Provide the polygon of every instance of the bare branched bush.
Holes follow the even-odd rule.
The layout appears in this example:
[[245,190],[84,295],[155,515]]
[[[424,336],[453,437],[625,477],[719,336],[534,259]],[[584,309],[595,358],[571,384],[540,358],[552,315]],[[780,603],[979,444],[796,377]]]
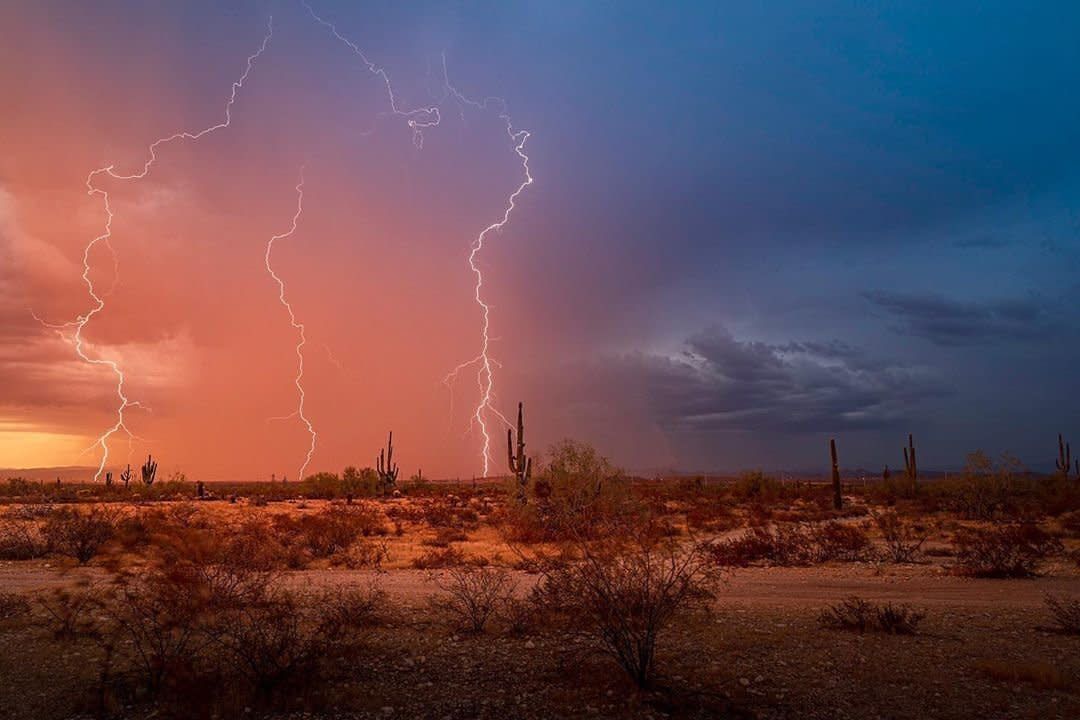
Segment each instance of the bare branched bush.
[[34,604],[40,624],[52,633],[55,640],[71,640],[87,633],[93,624],[93,614],[97,606],[96,599],[100,594],[99,587],[85,581],[75,588],[61,588],[37,598]]
[[656,644],[676,618],[695,609],[701,609],[713,595],[718,577],[701,545],[683,546],[669,540],[639,538],[631,541],[580,544],[580,561],[549,560],[543,563],[541,584],[537,592],[545,606],[590,638],[594,646],[611,657],[639,687],[649,687],[655,679]]
[[339,553],[331,558],[331,564],[345,567],[349,569],[367,569],[382,570],[382,564],[389,559],[389,544],[384,538],[362,538],[350,546],[345,552]]
[[1048,594],[1044,598],[1048,609],[1058,629],[1062,632],[1069,634],[1080,635],[1080,599],[1056,596]]
[[361,537],[388,535],[384,517],[375,503],[366,502],[353,505],[333,505],[318,513],[297,518],[282,513],[274,517],[274,529],[290,544],[301,546],[315,558],[325,558],[346,550]]
[[836,560],[848,562],[857,562],[867,557],[871,548],[871,543],[865,531],[857,525],[835,521],[828,521],[814,528],[813,533],[813,540],[816,546],[815,551],[816,559],[821,562]]
[[450,617],[457,627],[468,632],[482,633],[491,617],[512,598],[516,585],[507,571],[494,568],[456,567],[450,569],[444,577],[436,577],[435,582],[442,592],[432,599],[432,604]]
[[727,539],[711,545],[709,550],[714,562],[721,567],[745,567],[757,562],[766,561],[774,565],[789,566],[809,565],[814,562],[818,554],[813,531],[809,526],[798,524],[763,526],[753,527],[739,537]]
[[986,528],[971,529],[960,532],[954,540],[958,562],[956,569],[958,573],[975,577],[1007,578],[1030,577],[1036,575],[1044,559],[1063,550],[1061,542],[1032,523],[1024,523]]
[[210,631],[216,645],[236,661],[260,700],[269,699],[281,692],[309,682],[323,660],[354,651],[362,632],[374,624],[376,610],[386,603],[379,592],[365,593],[361,591],[331,593],[319,596],[302,595],[291,591],[273,590],[257,601],[240,605],[222,614]]
[[910,606],[891,603],[877,604],[858,597],[852,596],[824,609],[819,616],[819,622],[826,627],[860,632],[875,631],[891,634],[915,634],[918,625],[926,614],[913,610]]
[[85,564],[98,554],[102,547],[115,536],[120,518],[119,511],[103,505],[93,505],[83,510],[72,508],[62,508],[50,514],[45,523],[42,531],[48,545],[54,551],[74,558],[81,564]]
[[168,681],[178,676],[190,674],[193,662],[208,641],[202,632],[209,613],[219,599],[214,597],[210,587],[200,582],[196,573],[157,572],[146,575],[119,577],[111,592],[103,593],[94,601],[104,617],[94,629],[94,636],[110,654],[122,649],[150,694],[157,695]]
[[884,556],[893,563],[911,563],[916,561],[920,555],[922,546],[929,537],[929,530],[920,524],[908,523],[901,519],[894,510],[872,515],[885,543]]
[[43,537],[36,522],[29,520],[1,519],[0,524],[0,560],[25,560],[43,557],[48,553],[48,546]]

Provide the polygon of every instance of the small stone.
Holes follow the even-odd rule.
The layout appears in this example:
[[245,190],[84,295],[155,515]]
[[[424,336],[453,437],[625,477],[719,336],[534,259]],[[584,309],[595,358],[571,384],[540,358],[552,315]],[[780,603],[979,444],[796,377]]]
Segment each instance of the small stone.
[[748,687],[750,684],[750,680],[747,678],[743,677],[739,679],[739,683],[744,687]]

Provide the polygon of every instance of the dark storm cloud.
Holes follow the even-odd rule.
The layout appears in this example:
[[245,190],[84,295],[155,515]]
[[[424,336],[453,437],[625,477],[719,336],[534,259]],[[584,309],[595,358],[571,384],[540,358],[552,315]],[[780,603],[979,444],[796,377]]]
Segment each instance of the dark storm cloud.
[[983,302],[953,300],[938,294],[909,294],[885,291],[868,291],[863,294],[865,298],[892,316],[898,323],[894,328],[899,332],[924,338],[938,345],[955,346],[1044,339],[1056,332],[1054,305],[1040,298],[1008,299]]
[[657,421],[668,430],[704,433],[730,430],[771,431],[798,433],[886,428],[908,420],[922,400],[947,393],[939,377],[931,371],[874,358],[841,342],[776,344],[738,340],[723,328],[713,328],[689,338],[682,356],[637,355],[616,360],[606,371],[622,376],[622,385],[645,387]]

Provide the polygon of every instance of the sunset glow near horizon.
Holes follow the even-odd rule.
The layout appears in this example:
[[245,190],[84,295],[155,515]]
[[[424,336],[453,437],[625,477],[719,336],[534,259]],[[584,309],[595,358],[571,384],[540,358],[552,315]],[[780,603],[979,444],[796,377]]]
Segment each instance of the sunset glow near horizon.
[[[371,464],[392,429],[403,476],[464,477],[504,473],[504,412],[524,400],[532,454],[565,436],[585,440],[634,471],[819,467],[828,437],[841,436],[845,465],[896,466],[905,433],[917,432],[926,468],[956,466],[968,450],[1011,451],[1034,468],[1051,459],[1056,432],[1075,433],[1079,325],[1080,101],[1070,92],[1080,55],[1070,32],[1080,21],[1074,8],[1017,10],[1006,3],[875,5],[833,0],[768,9],[725,3],[479,3],[466,6],[300,0],[153,4],[114,0],[88,5],[44,0],[0,7],[0,138],[0,469],[77,465],[111,471],[155,454],[164,478],[179,470],[197,479],[266,479]],[[303,215],[297,219],[299,169],[303,168]]]

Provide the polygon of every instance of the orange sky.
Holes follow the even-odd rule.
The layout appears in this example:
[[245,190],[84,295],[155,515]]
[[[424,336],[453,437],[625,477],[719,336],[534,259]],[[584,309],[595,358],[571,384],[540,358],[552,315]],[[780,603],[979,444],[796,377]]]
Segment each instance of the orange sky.
[[[293,184],[302,165],[306,176],[305,210],[295,234],[277,244],[272,261],[307,332],[307,413],[319,436],[311,471],[372,463],[387,430],[393,429],[405,475],[422,466],[429,475],[470,475],[480,471],[480,437],[467,421],[477,396],[473,373],[461,377],[452,399],[441,379],[456,363],[477,354],[480,321],[465,256],[476,232],[497,218],[523,173],[500,120],[494,113],[455,113],[429,134],[421,152],[399,118],[375,120],[386,104],[377,81],[315,27],[282,26],[237,99],[232,125],[194,142],[178,141],[163,147],[149,177],[130,182],[102,179],[115,213],[110,252],[99,244],[91,255],[92,279],[107,305],[83,331],[89,356],[119,362],[130,398],[146,406],[127,410],[134,441],[119,433],[110,442],[110,467],[154,453],[164,469],[212,479],[294,477],[306,451],[308,436],[296,418],[270,421],[296,410],[294,333],[262,261],[270,235],[287,232],[295,201]],[[110,370],[80,362],[69,341],[35,322],[30,311],[52,322],[69,321],[93,307],[80,278],[82,248],[103,229],[102,198],[87,196],[83,184],[90,169],[112,163],[121,174],[138,171],[152,139],[181,130],[196,130],[221,121],[228,88],[262,38],[263,26],[239,16],[208,32],[196,72],[182,64],[180,41],[151,23],[144,34],[117,52],[104,28],[79,35],[73,26],[27,10],[0,35],[0,43],[33,63],[0,64],[0,90],[13,108],[2,121],[5,151],[0,160],[0,315],[4,332],[0,409],[0,467],[98,463],[100,450],[81,451],[115,421],[115,383]],[[534,350],[519,344],[530,330],[513,312],[513,291],[493,269],[514,259],[512,228],[481,257],[493,308],[494,355],[528,358]],[[513,371],[499,372],[500,408],[513,405]],[[493,426],[495,468],[501,471],[502,430]],[[533,212],[526,197],[518,212]]]

